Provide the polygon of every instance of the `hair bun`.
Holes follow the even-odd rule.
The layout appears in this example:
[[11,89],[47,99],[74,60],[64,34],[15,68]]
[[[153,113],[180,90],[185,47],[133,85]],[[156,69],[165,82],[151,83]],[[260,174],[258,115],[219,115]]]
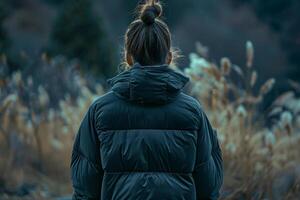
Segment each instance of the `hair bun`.
[[155,19],[158,17],[160,17],[162,12],[162,8],[160,4],[158,3],[154,3],[150,4],[147,4],[143,6],[140,19],[147,25],[151,25],[155,23]]

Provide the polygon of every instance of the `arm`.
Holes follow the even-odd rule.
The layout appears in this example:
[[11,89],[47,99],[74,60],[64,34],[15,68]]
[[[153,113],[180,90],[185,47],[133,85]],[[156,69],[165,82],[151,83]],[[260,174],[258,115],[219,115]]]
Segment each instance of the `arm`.
[[197,153],[196,162],[193,174],[194,179],[196,187],[197,196],[197,200],[214,200],[218,199],[219,195],[219,191],[222,185],[223,181],[223,163],[221,150],[217,138],[216,131],[212,129],[212,128],[208,119],[203,111],[201,114],[201,126],[198,131],[197,142]]
[[73,148],[71,162],[71,175],[73,187],[74,189],[73,200],[96,200],[100,199],[101,191],[101,187],[103,175],[103,171],[101,166],[100,149],[100,145],[95,127],[94,112],[95,114],[95,104],[92,104],[89,109],[85,115],[80,125],[75,141]]

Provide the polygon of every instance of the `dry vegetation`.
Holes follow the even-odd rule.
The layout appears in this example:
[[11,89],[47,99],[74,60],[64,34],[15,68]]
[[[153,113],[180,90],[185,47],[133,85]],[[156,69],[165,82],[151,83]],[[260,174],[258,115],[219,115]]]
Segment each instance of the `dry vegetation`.
[[[251,42],[247,42],[246,47],[247,60],[245,65],[245,72],[238,66],[232,64],[228,58],[222,58],[219,66],[209,62],[200,56],[205,52],[199,43],[198,48],[198,54],[190,54],[191,63],[190,67],[185,69],[185,73],[191,76],[192,80],[191,94],[195,96],[200,100],[207,111],[208,115],[214,126],[218,131],[218,136],[222,146],[225,165],[225,182],[223,190],[223,199],[297,199],[300,195],[299,187],[300,171],[300,138],[299,129],[300,99],[296,99],[293,92],[288,92],[277,98],[267,111],[262,111],[259,107],[265,96],[272,88],[275,83],[274,79],[267,80],[260,88],[257,93],[253,88],[256,86],[258,75],[253,67],[254,50]],[[269,126],[264,125],[266,120],[272,121]]]
[[[272,88],[275,82],[274,78],[267,81],[260,87],[256,85],[258,75],[252,65],[254,53],[252,42],[247,42],[246,48],[247,56],[245,71],[230,62],[229,58],[223,58],[219,66],[208,61],[203,55],[203,48],[198,44],[197,53],[190,54],[191,64],[183,73],[191,77],[190,94],[198,98],[203,105],[213,125],[218,131],[218,136],[222,147],[225,166],[225,182],[222,191],[222,199],[297,199],[300,195],[299,183],[300,175],[300,136],[299,132],[300,116],[300,99],[296,98],[292,92],[288,92],[277,98],[267,111],[262,111],[258,108],[265,96]],[[76,81],[79,94],[75,99],[67,94],[59,103],[59,107],[51,108],[49,94],[41,84],[34,93],[31,87],[35,84],[30,77],[24,78],[20,72],[16,72],[11,76],[0,77],[0,199],[50,199],[54,197],[71,193],[69,178],[69,163],[71,147],[80,122],[90,103],[98,96],[104,93],[102,88],[99,84],[93,92],[87,86],[86,81],[78,75],[73,77]],[[2,69],[6,65],[4,57],[0,66]],[[56,60],[43,60],[47,62],[54,64]],[[271,120],[270,125],[266,126],[265,120]],[[24,93],[33,93],[28,97],[24,97]],[[256,93],[255,87],[261,88]]]

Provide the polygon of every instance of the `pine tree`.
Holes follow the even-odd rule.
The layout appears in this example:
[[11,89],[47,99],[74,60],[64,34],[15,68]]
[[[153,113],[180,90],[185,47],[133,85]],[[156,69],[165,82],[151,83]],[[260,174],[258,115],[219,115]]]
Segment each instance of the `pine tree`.
[[97,73],[102,73],[107,75],[111,70],[113,61],[111,48],[108,43],[102,24],[99,18],[93,14],[92,3],[90,0],[65,0],[62,6],[62,9],[57,18],[53,28],[52,38],[50,48],[54,54],[61,54],[71,59],[78,58],[90,72],[91,70]]

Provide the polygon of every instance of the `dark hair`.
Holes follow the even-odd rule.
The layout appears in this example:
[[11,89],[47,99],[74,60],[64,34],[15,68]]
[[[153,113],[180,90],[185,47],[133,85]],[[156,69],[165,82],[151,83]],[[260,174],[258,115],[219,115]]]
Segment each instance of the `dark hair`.
[[125,51],[133,57],[134,61],[138,62],[142,65],[149,65],[164,64],[166,60],[167,55],[171,50],[171,35],[168,26],[159,18],[162,13],[162,7],[160,3],[154,0],[148,1],[146,3],[140,6],[140,10],[138,18],[130,24],[126,32],[125,37]]

